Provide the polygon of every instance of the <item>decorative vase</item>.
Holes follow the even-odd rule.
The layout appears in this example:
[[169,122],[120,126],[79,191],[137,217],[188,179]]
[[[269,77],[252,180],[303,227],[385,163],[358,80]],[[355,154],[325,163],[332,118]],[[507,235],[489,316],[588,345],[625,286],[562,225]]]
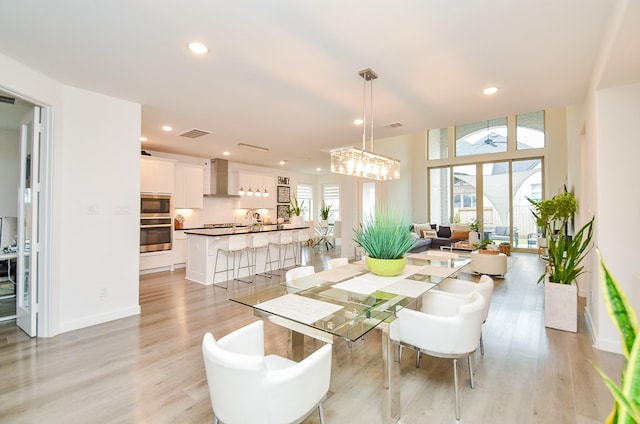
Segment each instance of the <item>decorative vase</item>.
[[479,234],[478,232],[470,231],[468,237],[468,242],[471,246],[472,245],[479,242]]
[[302,217],[297,215],[295,215],[290,217],[290,223],[293,225],[301,225],[302,223]]
[[557,329],[565,331],[577,332],[577,311],[578,295],[577,286],[574,282],[570,284],[562,284],[549,281],[549,273],[544,278],[544,317],[545,327]]
[[374,274],[380,276],[388,276],[386,277],[395,276],[401,274],[404,269],[406,265],[406,258],[394,259],[382,259],[372,258],[368,256],[365,258],[368,269]]

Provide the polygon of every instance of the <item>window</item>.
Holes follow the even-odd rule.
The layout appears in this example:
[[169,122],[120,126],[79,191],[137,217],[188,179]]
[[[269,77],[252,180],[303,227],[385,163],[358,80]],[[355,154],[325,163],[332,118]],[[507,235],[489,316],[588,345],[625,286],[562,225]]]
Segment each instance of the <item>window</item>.
[[[311,215],[313,208],[313,186],[310,184],[298,184],[297,187],[296,196],[298,200],[299,205],[302,204],[302,213],[301,215],[306,222],[314,219]],[[304,201],[304,204],[301,203]]]
[[428,130],[428,159],[431,160],[439,159],[448,158],[448,128],[441,128],[439,129]]
[[537,112],[522,114],[516,116],[516,130],[517,150],[521,150],[539,148],[545,147],[545,135],[544,131],[545,123],[544,112],[542,111]]
[[507,118],[500,118],[475,123],[459,125],[455,127],[456,141],[455,147],[456,151],[456,157],[507,152]]
[[329,222],[334,222],[340,219],[340,203],[339,199],[340,195],[340,188],[338,184],[323,184],[322,187],[322,199],[326,206],[331,206],[329,217]]

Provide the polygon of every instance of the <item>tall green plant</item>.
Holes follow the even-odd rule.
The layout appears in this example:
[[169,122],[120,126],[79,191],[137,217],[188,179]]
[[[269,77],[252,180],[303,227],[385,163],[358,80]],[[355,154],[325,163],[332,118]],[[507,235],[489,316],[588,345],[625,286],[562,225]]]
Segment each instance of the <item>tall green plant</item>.
[[299,204],[296,196],[292,195],[290,199],[290,203],[287,209],[287,214],[290,216],[299,216],[301,215],[304,204],[304,200],[302,200]]
[[600,263],[603,276],[602,281],[602,288],[605,295],[605,302],[608,312],[620,334],[624,354],[627,359],[627,364],[622,374],[621,381],[621,386],[616,385],[614,381],[605,374],[600,368],[593,364],[594,367],[601,376],[614,397],[615,402],[613,410],[606,422],[614,424],[640,423],[640,337],[636,337],[638,327],[636,315],[619,284],[610,273],[599,251]]
[[320,216],[322,220],[328,220],[330,213],[330,212],[332,205],[327,205],[323,200],[322,205],[320,211]]
[[[549,238],[548,242],[549,264],[549,275],[550,281],[563,284],[570,284],[577,279],[578,276],[585,272],[584,267],[582,263],[591,249],[592,245],[591,243],[593,232],[593,223],[595,218],[593,218],[585,225],[570,239],[563,233],[560,233],[555,236]],[[544,280],[544,274],[540,277],[539,281]]]
[[354,229],[354,241],[361,246],[370,257],[380,259],[400,259],[411,249],[413,242],[409,231],[410,225],[406,219],[395,209],[382,207],[376,209],[374,214],[368,215],[364,218],[358,229]]

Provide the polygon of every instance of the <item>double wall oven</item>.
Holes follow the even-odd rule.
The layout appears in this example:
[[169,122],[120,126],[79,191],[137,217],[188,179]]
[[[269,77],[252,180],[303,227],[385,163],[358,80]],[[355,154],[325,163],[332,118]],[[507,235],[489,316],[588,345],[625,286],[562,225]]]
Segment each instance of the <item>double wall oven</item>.
[[172,249],[172,230],[173,224],[171,199],[171,195],[145,194],[141,194],[140,207],[140,252],[150,252],[168,250]]

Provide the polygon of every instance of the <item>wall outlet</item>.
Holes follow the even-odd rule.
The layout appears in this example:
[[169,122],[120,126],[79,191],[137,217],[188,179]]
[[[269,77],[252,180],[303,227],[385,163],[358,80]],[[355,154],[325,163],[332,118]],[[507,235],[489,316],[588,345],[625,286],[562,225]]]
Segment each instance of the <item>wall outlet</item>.
[[99,297],[102,298],[108,297],[107,296],[107,288],[105,287],[101,287],[99,290]]

